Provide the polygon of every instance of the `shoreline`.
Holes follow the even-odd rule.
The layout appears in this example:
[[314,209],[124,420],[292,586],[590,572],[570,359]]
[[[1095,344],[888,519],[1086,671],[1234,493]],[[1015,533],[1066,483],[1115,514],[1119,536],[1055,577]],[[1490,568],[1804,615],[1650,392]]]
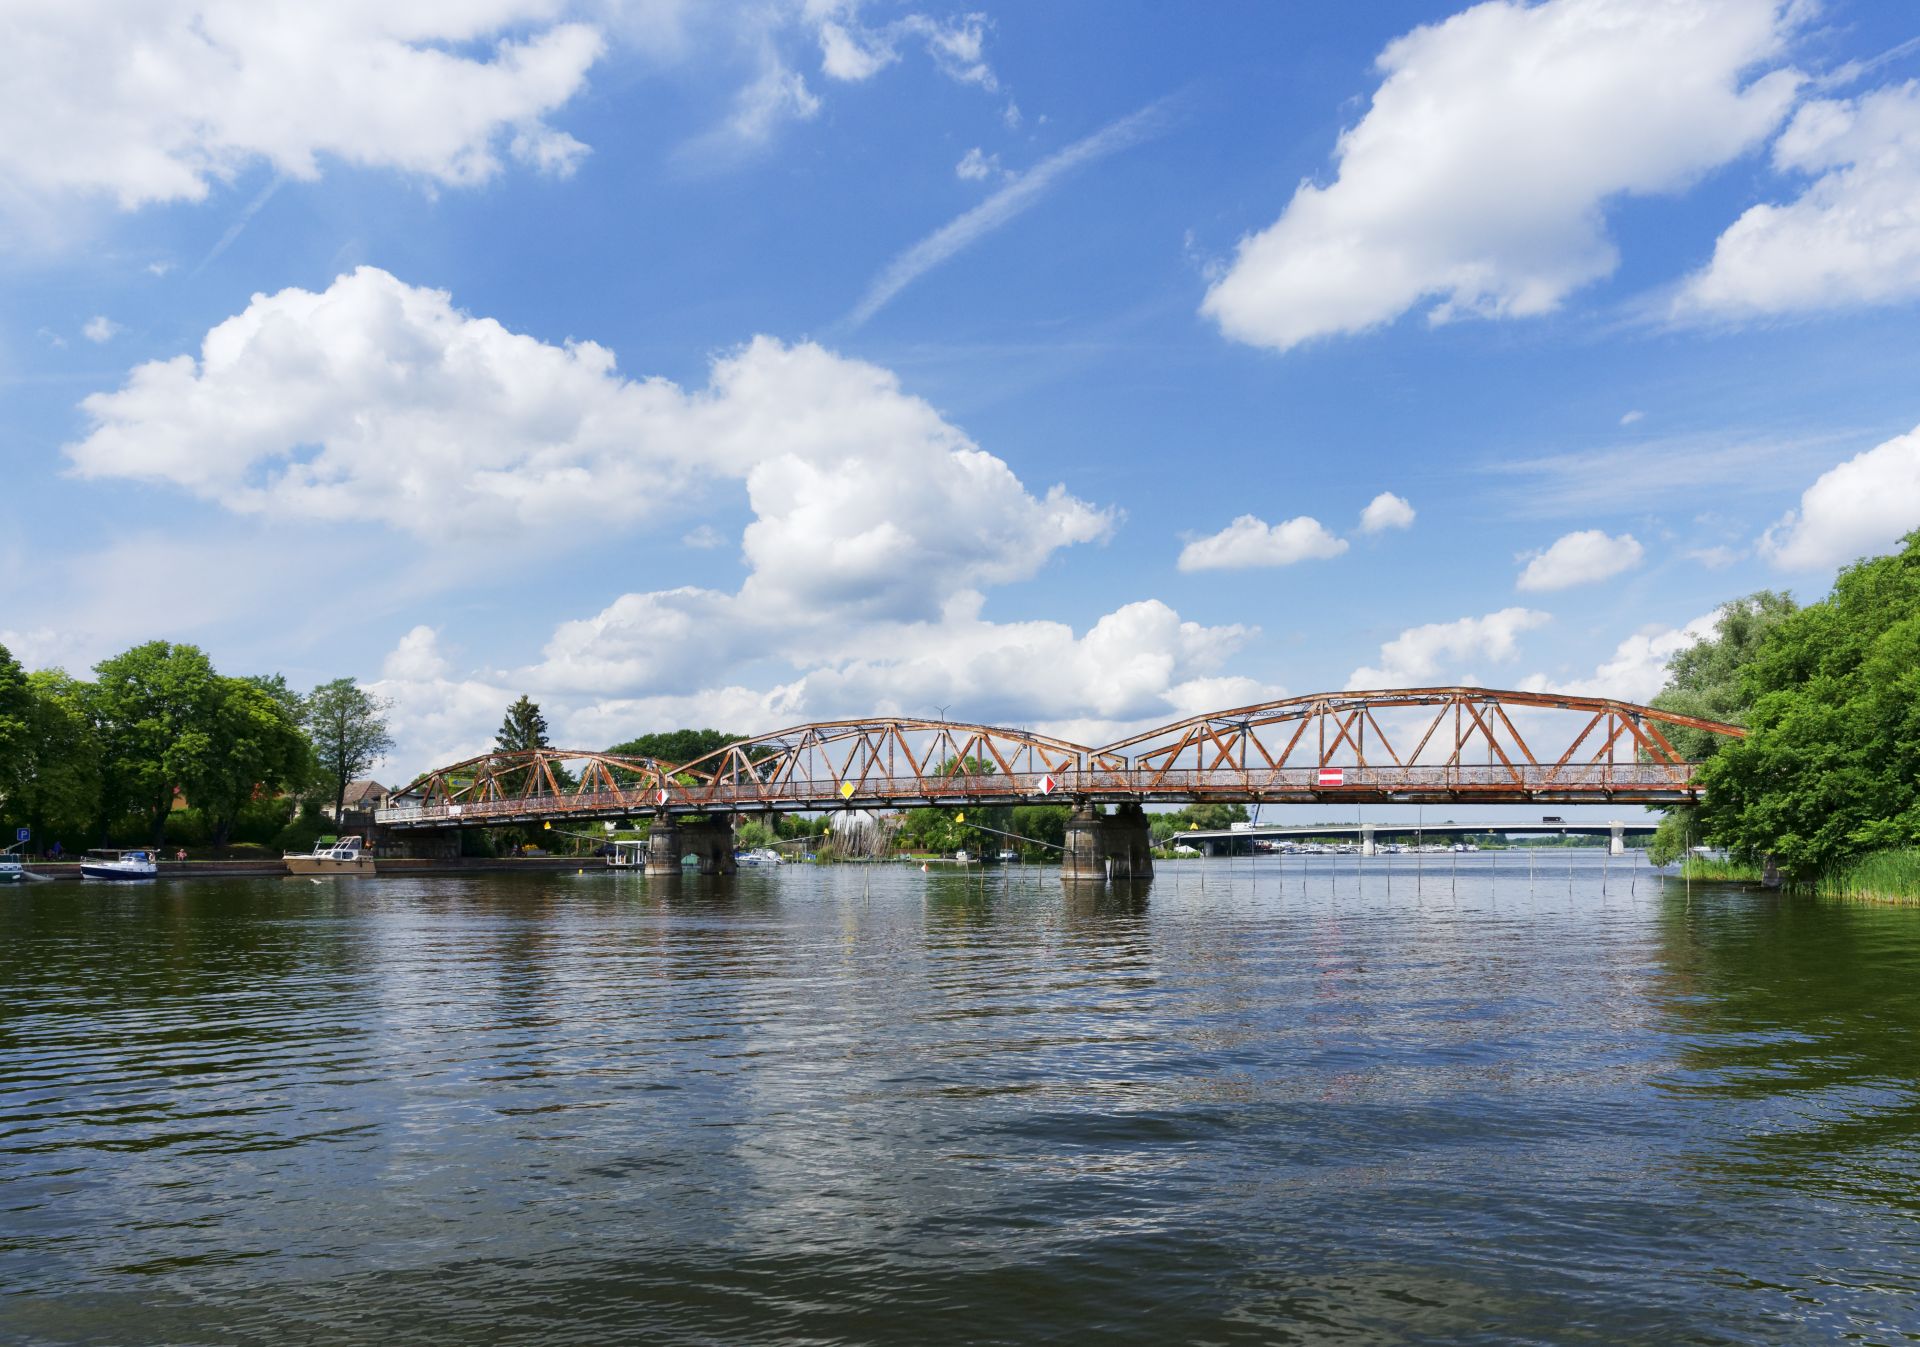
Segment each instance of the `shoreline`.
[[[600,857],[457,858],[439,859],[435,858],[375,858],[375,878],[493,872],[560,873],[591,869],[609,869]],[[160,861],[157,879],[236,877],[293,877],[282,859],[216,860]],[[78,860],[27,864],[28,874],[56,882],[80,882],[83,878]],[[314,878],[352,878],[356,876],[310,876]]]

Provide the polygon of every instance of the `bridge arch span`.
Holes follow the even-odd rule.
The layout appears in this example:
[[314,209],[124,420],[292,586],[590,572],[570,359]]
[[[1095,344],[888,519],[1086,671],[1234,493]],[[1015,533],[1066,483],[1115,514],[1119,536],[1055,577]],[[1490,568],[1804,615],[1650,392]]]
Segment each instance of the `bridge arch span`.
[[1695,767],[1677,752],[1663,727],[1681,726],[1736,738],[1744,729],[1613,699],[1454,686],[1313,694],[1193,716],[1097,748],[1021,729],[906,717],[876,717],[818,722],[743,739],[686,765],[605,753],[556,750],[485,754],[422,775],[377,816],[390,827],[437,827],[642,814],[729,813],[1061,801],[1082,805],[1202,802],[1280,803],[1414,801],[1500,803],[1676,803],[1698,798]]

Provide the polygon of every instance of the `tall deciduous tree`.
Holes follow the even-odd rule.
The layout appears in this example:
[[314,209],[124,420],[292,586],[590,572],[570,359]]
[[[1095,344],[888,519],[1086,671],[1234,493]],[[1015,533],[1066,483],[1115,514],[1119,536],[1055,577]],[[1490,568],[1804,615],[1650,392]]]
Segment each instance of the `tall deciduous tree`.
[[[219,701],[215,719],[215,748],[199,776],[186,784],[189,798],[206,814],[214,846],[226,845],[240,810],[261,790],[278,792],[297,790],[311,779],[314,768],[313,751],[299,721],[297,697],[276,695],[275,680],[255,678],[220,678]],[[282,678],[276,691],[287,693]]]
[[393,746],[385,717],[391,704],[359,687],[353,678],[341,678],[322,684],[306,699],[305,722],[320,776],[334,791],[336,820],[342,814],[347,786],[382,760]]
[[17,762],[23,783],[8,812],[30,828],[41,849],[55,837],[73,841],[91,837],[100,824],[103,782],[100,741],[89,708],[92,687],[58,670],[36,672],[27,676],[32,698],[27,746]]
[[673,765],[685,765],[738,741],[744,736],[709,729],[687,729],[650,733],[611,747],[608,751],[615,754],[651,758]]
[[[1789,595],[1770,591],[1759,591],[1721,607],[1712,633],[1674,655],[1668,665],[1668,681],[1651,705],[1677,714],[1745,726],[1751,709],[1753,695],[1746,677],[1772,630],[1799,609]],[[1666,864],[1682,855],[1689,841],[1702,838],[1704,828],[1698,807],[1690,804],[1669,807],[1649,850],[1653,863]],[[1728,742],[1724,736],[1683,726],[1662,726],[1662,731],[1685,760],[1704,764]]]
[[1743,689],[1751,701],[1748,738],[1724,745],[1701,772],[1706,795],[1701,820],[1713,837],[1745,855],[1771,854],[1788,879],[1805,882],[1868,851],[1920,846],[1920,537],[1917,530],[1895,554],[1865,560],[1840,572],[1830,597],[1785,617],[1769,630],[1743,674]]
[[0,645],[0,816],[5,816],[23,781],[21,758],[30,743],[30,718],[33,699],[25,671],[4,645]]
[[102,746],[109,820],[129,811],[143,817],[150,839],[158,846],[177,790],[206,776],[215,758],[220,682],[207,656],[196,646],[154,640],[95,665],[96,681],[90,699]]

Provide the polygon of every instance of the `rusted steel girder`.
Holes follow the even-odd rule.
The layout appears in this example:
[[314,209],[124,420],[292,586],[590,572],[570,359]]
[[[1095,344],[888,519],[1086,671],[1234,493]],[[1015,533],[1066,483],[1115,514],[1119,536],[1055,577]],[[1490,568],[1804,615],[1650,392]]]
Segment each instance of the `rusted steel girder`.
[[[873,718],[815,723],[743,740],[686,765],[564,749],[483,755],[419,777],[379,819],[390,826],[437,826],[660,814],[875,809],[1066,800],[1094,803],[1159,802],[1473,801],[1482,803],[1675,802],[1697,798],[1693,767],[1676,752],[1660,726],[1679,725],[1738,738],[1744,729],[1609,699],[1448,687],[1318,694],[1192,717],[1097,749],[1018,729],[908,718]],[[1516,721],[1541,710],[1575,716],[1558,754],[1536,753]],[[1393,738],[1383,720],[1411,711],[1422,713]]]
[[659,805],[661,789],[674,784],[671,766],[651,758],[551,749],[484,754],[423,774],[397,795],[420,807],[443,811],[443,816],[459,817],[471,809],[478,813],[498,812],[499,807],[549,808],[564,813],[564,802],[590,798],[597,801],[617,801],[637,812]]

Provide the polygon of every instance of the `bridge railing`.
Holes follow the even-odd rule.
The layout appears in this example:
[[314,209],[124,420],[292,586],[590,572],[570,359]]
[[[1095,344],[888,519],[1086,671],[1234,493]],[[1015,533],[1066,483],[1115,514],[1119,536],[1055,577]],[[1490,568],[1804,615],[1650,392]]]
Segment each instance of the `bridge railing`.
[[1332,802],[1390,795],[1518,798],[1591,795],[1595,797],[1674,796],[1694,789],[1690,764],[1606,763],[1554,765],[1348,766],[1337,768],[1092,768],[1046,773],[976,774],[700,784],[659,789],[612,790],[430,805],[395,806],[375,811],[379,823],[400,827],[444,823],[460,826],[491,820],[632,814],[908,807],[972,803],[1000,803],[1166,801],[1273,801]]

